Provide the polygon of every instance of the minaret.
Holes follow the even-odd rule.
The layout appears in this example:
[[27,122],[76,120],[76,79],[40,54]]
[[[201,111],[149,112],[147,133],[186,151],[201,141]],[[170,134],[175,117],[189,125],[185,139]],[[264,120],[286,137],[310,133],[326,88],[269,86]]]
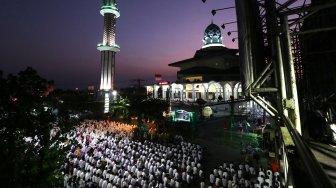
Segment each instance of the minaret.
[[115,56],[116,52],[120,51],[120,47],[116,44],[115,39],[116,23],[116,19],[121,15],[117,7],[115,0],[102,0],[103,4],[100,11],[101,15],[104,16],[104,24],[103,43],[98,44],[97,48],[101,53],[101,73],[100,90],[104,93],[105,101],[105,113],[109,112],[109,99],[112,92],[114,88],[115,66]]

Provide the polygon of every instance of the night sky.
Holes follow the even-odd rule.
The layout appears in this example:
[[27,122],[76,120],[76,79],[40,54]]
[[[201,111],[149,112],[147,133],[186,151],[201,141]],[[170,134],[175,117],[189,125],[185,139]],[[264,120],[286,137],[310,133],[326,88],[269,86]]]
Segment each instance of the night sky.
[[[72,89],[77,88],[86,89],[88,85],[94,85],[97,89],[100,81],[100,52],[95,48],[97,44],[102,42],[103,34],[103,18],[99,12],[101,4],[101,0],[83,0],[79,1],[69,0],[0,0],[0,18],[1,22],[0,37],[0,69],[6,74],[11,73],[15,74],[29,66],[35,68],[42,77],[55,81],[55,88]],[[116,43],[121,47],[121,51],[116,54],[116,87],[123,87],[133,84],[132,80],[139,78],[146,80],[148,85],[154,81],[154,74],[162,74],[164,80],[176,81],[176,68],[168,67],[169,63],[192,57],[196,51],[202,47],[202,41],[204,30],[212,21],[219,26],[226,22],[236,21],[234,9],[217,12],[215,16],[210,15],[212,9],[234,6],[234,0],[207,0],[206,4],[200,0],[119,0],[118,4],[121,14],[117,21]],[[237,48],[237,40],[234,44],[231,39],[238,36],[235,32],[229,37],[226,33],[231,30],[236,30],[236,24],[232,24],[222,31],[225,45],[230,48]]]

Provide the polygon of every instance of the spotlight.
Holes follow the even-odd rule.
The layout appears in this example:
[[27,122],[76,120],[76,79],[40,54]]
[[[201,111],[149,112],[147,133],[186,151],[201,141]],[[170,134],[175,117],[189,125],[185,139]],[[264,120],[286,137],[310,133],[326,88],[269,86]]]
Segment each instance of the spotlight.
[[211,12],[214,17],[216,13],[216,10],[212,10]]
[[225,29],[225,24],[223,24],[221,25],[222,29]]
[[232,42],[235,42],[235,38],[234,39],[233,37]]
[[231,32],[227,32],[228,36],[232,35],[231,34]]
[[230,22],[224,23],[221,25],[222,29],[225,29],[226,25],[231,25],[229,24],[238,23],[235,21]]
[[207,0],[202,0],[203,3],[207,2],[205,1]]

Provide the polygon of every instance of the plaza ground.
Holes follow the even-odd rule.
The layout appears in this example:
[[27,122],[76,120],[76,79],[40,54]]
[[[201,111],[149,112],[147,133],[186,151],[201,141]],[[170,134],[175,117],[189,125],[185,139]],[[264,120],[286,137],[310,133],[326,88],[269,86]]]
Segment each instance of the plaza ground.
[[[242,144],[250,144],[255,145],[257,141],[255,137],[250,134],[241,133],[237,131],[228,129],[225,124],[226,118],[217,118],[208,120],[198,126],[198,136],[192,141],[200,145],[205,149],[203,154],[204,158],[203,165],[205,171],[207,175],[215,168],[217,168],[225,162],[244,162],[244,157],[241,153],[242,148]],[[264,164],[265,160],[264,157],[260,159],[261,164]]]

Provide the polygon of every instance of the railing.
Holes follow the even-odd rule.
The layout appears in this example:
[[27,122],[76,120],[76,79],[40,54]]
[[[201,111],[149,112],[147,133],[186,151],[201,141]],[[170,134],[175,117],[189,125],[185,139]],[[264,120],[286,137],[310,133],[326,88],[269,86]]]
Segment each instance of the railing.
[[304,171],[306,172],[309,177],[305,178],[304,181],[310,181],[312,187],[317,188],[331,188],[335,187],[333,183],[331,182],[329,178],[323,170],[319,163],[315,158],[313,154],[296,130],[290,119],[284,115],[282,115],[283,120],[293,141],[295,145],[295,150],[299,157],[302,162]]

